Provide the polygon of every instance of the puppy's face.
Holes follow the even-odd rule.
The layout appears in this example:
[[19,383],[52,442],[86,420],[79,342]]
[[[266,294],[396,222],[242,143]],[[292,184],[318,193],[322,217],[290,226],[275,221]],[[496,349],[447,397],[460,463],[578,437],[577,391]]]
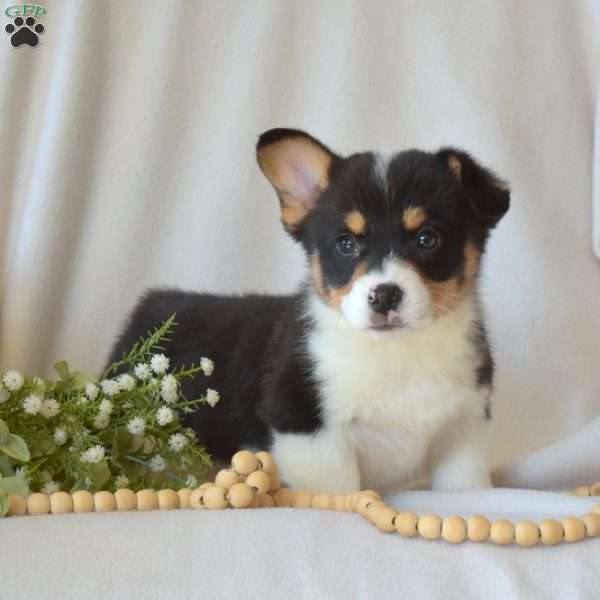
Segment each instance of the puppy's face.
[[396,154],[387,161],[375,153],[364,153],[342,158],[306,133],[295,130],[277,129],[262,134],[257,147],[259,164],[279,196],[284,228],[305,247],[310,261],[314,290],[324,302],[341,312],[350,325],[375,337],[386,337],[405,330],[424,327],[453,310],[463,299],[471,294],[489,231],[508,210],[510,194],[498,179],[463,152],[449,148],[433,154],[413,150]]

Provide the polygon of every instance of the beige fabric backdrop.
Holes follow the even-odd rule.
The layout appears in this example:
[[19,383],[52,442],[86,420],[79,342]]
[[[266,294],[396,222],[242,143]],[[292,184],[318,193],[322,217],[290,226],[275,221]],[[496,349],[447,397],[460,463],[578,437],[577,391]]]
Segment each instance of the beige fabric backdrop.
[[45,1],[49,13],[41,19],[47,29],[38,48],[12,48],[4,32],[0,47],[0,366],[47,372],[56,359],[65,357],[81,368],[98,371],[126,314],[142,290],[157,284],[218,291],[291,291],[302,277],[303,257],[279,227],[276,200],[254,164],[253,147],[258,133],[275,125],[306,128],[343,153],[376,147],[387,151],[415,146],[431,149],[449,143],[464,147],[513,183],[513,207],[491,241],[482,284],[499,368],[495,404],[498,461],[553,441],[600,414],[600,265],[592,250],[593,121],[599,81],[600,8],[597,2],[561,0],[435,1],[144,1]]

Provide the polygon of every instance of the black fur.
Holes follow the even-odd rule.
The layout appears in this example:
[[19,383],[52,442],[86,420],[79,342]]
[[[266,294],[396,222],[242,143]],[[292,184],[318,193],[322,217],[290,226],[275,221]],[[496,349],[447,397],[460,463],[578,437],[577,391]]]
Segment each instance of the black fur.
[[197,432],[200,440],[214,457],[228,459],[240,446],[269,447],[271,426],[282,432],[305,432],[317,430],[321,423],[315,387],[306,377],[312,369],[303,351],[304,335],[311,324],[301,313],[302,296],[216,296],[165,289],[151,291],[144,296],[134,311],[125,330],[111,353],[109,363],[115,362],[146,332],[176,312],[177,327],[166,351],[174,367],[189,365],[206,355],[215,362],[215,370],[209,378],[198,375],[193,381],[185,380],[182,390],[188,398],[199,398],[209,387],[219,391],[221,399],[214,408],[202,406],[196,412],[185,417],[187,424]]

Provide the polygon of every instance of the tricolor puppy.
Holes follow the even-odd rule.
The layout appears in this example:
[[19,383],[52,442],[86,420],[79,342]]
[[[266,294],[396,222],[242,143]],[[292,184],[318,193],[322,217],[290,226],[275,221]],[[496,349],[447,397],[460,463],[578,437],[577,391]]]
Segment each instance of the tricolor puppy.
[[[202,407],[188,419],[214,457],[228,459],[238,448],[271,449],[288,486],[313,490],[348,491],[366,487],[381,490],[430,475],[435,489],[463,489],[490,486],[487,452],[493,365],[483,325],[477,290],[479,267],[489,233],[509,208],[509,192],[502,182],[462,151],[447,148],[434,153],[411,150],[385,158],[370,152],[341,157],[302,130],[273,129],[260,136],[257,147],[258,164],[278,195],[284,227],[306,252],[309,272],[298,293],[291,296],[220,296],[164,290],[151,291],[142,299],[114,350],[112,360],[141,335],[174,312],[180,325],[167,351],[174,364],[189,364],[207,354],[217,364],[209,385],[220,392],[222,400],[214,409]],[[183,390],[190,396],[202,395],[207,380],[200,379]]]

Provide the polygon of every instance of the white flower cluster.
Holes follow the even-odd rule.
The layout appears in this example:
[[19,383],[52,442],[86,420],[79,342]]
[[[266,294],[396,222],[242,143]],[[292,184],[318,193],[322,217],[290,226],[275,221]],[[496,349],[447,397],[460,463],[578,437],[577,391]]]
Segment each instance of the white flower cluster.
[[120,474],[115,479],[115,487],[118,488],[124,488],[128,487],[130,482],[127,476]]
[[127,374],[121,374],[117,379],[117,383],[121,391],[130,391],[134,389],[136,385],[136,381],[131,375]]
[[174,452],[180,452],[188,443],[188,438],[184,435],[180,433],[174,433],[169,437],[168,441],[168,445],[170,449]]
[[54,433],[53,438],[55,443],[59,446],[61,446],[65,444],[67,440],[67,433],[64,428],[60,427],[56,427]]
[[82,452],[80,456],[80,462],[87,463],[96,464],[100,462],[104,459],[105,455],[105,448],[100,445],[95,445]]
[[135,417],[130,419],[127,425],[128,431],[133,435],[139,435],[144,433],[146,424],[144,418],[140,417]]
[[118,382],[112,379],[106,379],[99,383],[105,395],[111,397],[115,395],[121,391],[120,387]]
[[59,484],[52,480],[50,480],[45,483],[46,484],[42,487],[41,492],[45,494],[50,495],[60,490],[60,488]]
[[162,406],[157,410],[156,417],[157,424],[161,426],[166,426],[174,420],[175,416],[173,411],[170,407]]
[[99,393],[99,387],[92,383],[88,383],[85,387],[85,394],[89,400],[93,401],[98,397]]
[[208,404],[212,407],[213,407],[219,402],[220,398],[220,397],[219,393],[215,390],[208,388],[206,392],[206,400]]
[[176,402],[178,397],[178,383],[176,378],[172,375],[165,375],[161,381],[160,387],[161,391],[161,396],[167,404],[172,404]]
[[155,374],[162,375],[168,370],[170,363],[169,359],[163,354],[156,354],[151,357],[150,365]]
[[42,397],[38,394],[30,394],[24,398],[23,403],[23,410],[28,414],[33,415],[37,415],[41,411],[43,403]]
[[157,454],[149,460],[149,465],[152,471],[157,472],[163,471],[166,467],[166,463],[163,457]]
[[150,366],[144,363],[138,363],[134,369],[134,374],[140,381],[144,381],[148,380],[152,376],[152,372]]
[[214,369],[214,362],[210,359],[206,357],[202,357],[200,362],[200,366],[205,376],[209,376],[213,373]]
[[58,415],[60,411],[60,404],[54,399],[45,399],[42,404],[40,411],[42,415],[46,418],[52,418]]
[[12,392],[15,392],[21,389],[24,384],[25,380],[23,375],[18,371],[14,370],[10,370],[5,373],[2,380],[6,389]]

